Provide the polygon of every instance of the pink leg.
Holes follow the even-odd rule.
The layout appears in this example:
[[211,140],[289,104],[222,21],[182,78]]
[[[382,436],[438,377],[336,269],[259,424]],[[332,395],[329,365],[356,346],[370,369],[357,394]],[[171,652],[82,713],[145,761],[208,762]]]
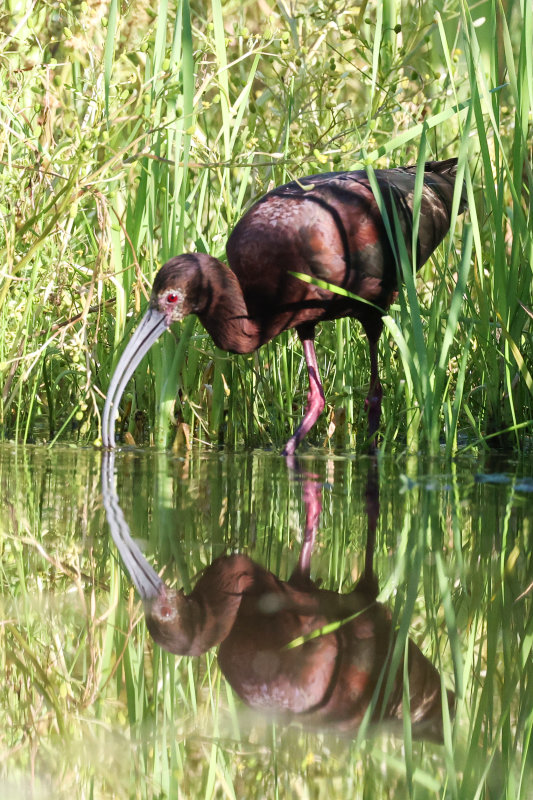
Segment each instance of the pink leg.
[[291,438],[287,442],[282,452],[283,455],[290,456],[294,454],[298,446],[305,436],[314,425],[324,408],[325,402],[323,389],[319,374],[314,345],[314,331],[303,333],[299,330],[298,332],[302,341],[305,359],[307,364],[310,386],[307,398],[307,403],[303,419]]
[[368,419],[369,437],[372,447],[376,447],[376,434],[379,428],[381,413],[382,387],[379,379],[377,350],[378,340],[373,340],[369,339],[370,359],[371,366],[370,387],[368,395],[365,401],[365,407],[368,413]]

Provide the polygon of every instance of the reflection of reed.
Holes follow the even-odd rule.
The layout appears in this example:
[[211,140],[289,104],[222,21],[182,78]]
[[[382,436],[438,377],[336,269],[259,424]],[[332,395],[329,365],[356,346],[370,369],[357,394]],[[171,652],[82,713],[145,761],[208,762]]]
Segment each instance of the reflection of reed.
[[[313,476],[300,473],[294,463],[290,464],[292,475],[302,480],[306,514],[304,540],[297,565],[287,582],[242,554],[217,558],[209,565],[189,595],[167,587],[150,565],[132,539],[114,488],[112,452],[102,454],[102,486],[106,513],[112,536],[144,605],[147,626],[156,643],[172,653],[196,656],[219,644],[218,660],[225,676],[242,699],[252,707],[299,718],[313,726],[327,726],[343,731],[355,731],[372,703],[372,720],[401,720],[403,703],[403,664],[385,692],[394,640],[389,609],[376,601],[379,591],[373,565],[376,526],[379,510],[377,467],[371,460],[366,489],[368,532],[364,574],[350,593],[343,594],[319,588],[310,578],[310,560],[321,508],[322,487]],[[439,740],[442,735],[442,696],[440,675],[411,640],[407,643],[410,707],[414,736]],[[455,697],[448,691],[447,701],[451,709]]]

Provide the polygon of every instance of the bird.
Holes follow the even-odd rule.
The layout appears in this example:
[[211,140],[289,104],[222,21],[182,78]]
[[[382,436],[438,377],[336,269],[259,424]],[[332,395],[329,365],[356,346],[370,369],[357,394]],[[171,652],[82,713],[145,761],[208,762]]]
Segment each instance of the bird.
[[[390,610],[377,600],[380,586],[372,565],[379,503],[377,473],[370,464],[366,492],[368,527],[364,569],[355,586],[347,594],[323,588],[311,578],[311,560],[322,502],[322,484],[312,475],[302,474],[305,523],[299,558],[287,581],[243,553],[222,554],[206,567],[189,594],[166,584],[151,565],[133,539],[114,488],[114,452],[102,450],[102,496],[109,528],[125,567],[142,600],[147,628],[155,642],[169,653],[196,658],[217,645],[219,667],[234,690],[249,707],[274,714],[287,721],[299,719],[309,728],[328,728],[350,734],[357,730],[372,703],[372,720],[399,724],[403,717],[404,673],[403,658],[391,675],[393,646],[397,635]],[[436,668],[412,641],[407,639],[409,708],[415,737],[442,740],[442,681]],[[453,713],[455,695],[447,689],[446,696],[449,712]]]
[[[170,258],[155,275],[148,309],[122,354],[109,385],[102,420],[102,446],[115,446],[114,422],[126,384],[153,343],[171,325],[194,313],[220,349],[239,354],[251,353],[286,330],[294,328],[301,341],[310,383],[303,418],[281,452],[291,457],[324,410],[325,400],[314,344],[317,323],[350,316],[360,321],[369,343],[370,363],[370,386],[366,401],[369,441],[375,442],[381,415],[382,388],[379,378],[377,344],[383,328],[383,318],[398,288],[399,234],[403,237],[408,256],[412,260],[413,209],[415,205],[417,166],[407,166],[373,171],[381,197],[376,197],[366,170],[323,173],[292,181],[268,192],[241,217],[228,238],[226,249],[228,265],[206,253],[189,253]],[[421,192],[415,257],[417,270],[425,263],[450,228],[458,159],[425,162]],[[464,182],[459,193],[458,214],[466,209],[466,190]],[[324,283],[340,288],[344,295],[329,290]]]

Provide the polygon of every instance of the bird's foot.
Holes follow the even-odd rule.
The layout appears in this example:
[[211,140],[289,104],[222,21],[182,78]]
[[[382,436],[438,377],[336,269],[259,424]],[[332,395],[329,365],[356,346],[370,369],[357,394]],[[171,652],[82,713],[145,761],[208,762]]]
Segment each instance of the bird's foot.
[[281,455],[287,457],[293,457],[295,453],[298,443],[293,441],[294,437],[291,437],[286,444],[281,452]]

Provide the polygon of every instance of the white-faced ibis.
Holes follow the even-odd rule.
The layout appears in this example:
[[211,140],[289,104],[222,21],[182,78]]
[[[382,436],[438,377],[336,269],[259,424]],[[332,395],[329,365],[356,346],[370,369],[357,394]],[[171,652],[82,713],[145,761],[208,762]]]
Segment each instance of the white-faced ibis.
[[[370,704],[375,703],[372,719],[393,723],[402,719],[404,676],[403,658],[396,669],[389,693],[385,691],[396,635],[388,608],[376,600],[380,589],[372,565],[379,505],[377,480],[370,466],[366,495],[368,534],[364,573],[352,590],[345,594],[319,587],[310,577],[311,557],[321,506],[322,485],[304,477],[305,531],[299,561],[286,582],[244,554],[217,557],[204,571],[190,594],[168,587],[150,565],[132,538],[114,490],[113,453],[102,453],[102,487],[105,510],[111,533],[129,574],[143,601],[147,627],[155,642],[171,653],[197,657],[218,644],[218,660],[221,670],[235,691],[250,707],[291,719],[299,718],[308,727],[328,727],[351,733],[357,730]],[[442,736],[442,692],[439,672],[411,640],[407,641],[410,707],[414,736],[439,740]],[[447,701],[451,712],[455,696],[448,690]]]
[[[359,319],[368,338],[370,353],[370,389],[366,400],[371,441],[379,426],[382,392],[378,374],[377,343],[383,327],[382,315],[390,304],[397,286],[397,258],[365,170],[313,175],[274,189],[253,205],[237,224],[227,242],[228,267],[208,254],[180,255],[168,261],[155,276],[149,307],[121,357],[109,386],[102,421],[102,440],[104,447],[114,447],[114,421],[125,386],[144,355],[165,329],[190,314],[196,314],[219,348],[240,354],[251,353],[286,329],[295,328],[302,342],[310,383],[305,412],[301,423],[286,444],[283,452],[290,456],[320,416],[325,402],[314,346],[315,325],[322,321],[348,316]],[[425,163],[417,242],[416,267],[422,266],[449,230],[458,159]],[[416,167],[412,166],[374,171],[392,231],[396,231],[395,216],[399,222],[409,257],[411,253]],[[298,273],[341,287],[363,299],[358,301],[301,280],[290,273]],[[463,186],[459,212],[466,208],[466,194]]]

